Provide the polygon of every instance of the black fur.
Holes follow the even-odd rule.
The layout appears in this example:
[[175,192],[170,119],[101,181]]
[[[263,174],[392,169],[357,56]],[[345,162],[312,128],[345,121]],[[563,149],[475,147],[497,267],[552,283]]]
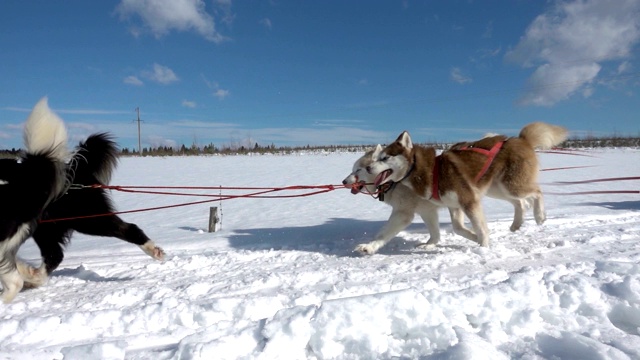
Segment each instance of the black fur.
[[[34,240],[40,249],[43,261],[48,275],[59,266],[63,259],[64,246],[69,242],[74,231],[90,235],[110,237],[115,237],[140,246],[151,240],[146,235],[137,225],[124,222],[121,218],[116,215],[82,218],[84,216],[107,214],[113,213],[115,210],[108,190],[100,188],[88,188],[78,189],[72,187],[61,197],[49,205],[43,213],[42,220],[33,235]],[[105,133],[99,133],[90,136],[86,141],[79,144],[75,155],[69,165],[68,172],[73,184],[88,185],[100,184],[108,185],[113,171],[117,164],[117,147],[111,136]],[[63,220],[68,218],[77,218],[70,220]]]
[[[6,241],[15,235],[23,224],[28,224],[29,228],[21,240],[20,245],[27,239],[46,205],[56,196],[64,180],[64,163],[53,158],[50,153],[41,153],[37,154],[25,154],[20,160],[12,159],[0,159],[0,199],[2,199],[2,206],[0,206],[0,241]],[[19,245],[8,249],[9,252],[0,257],[0,272],[5,272],[15,267],[15,256],[19,248]]]

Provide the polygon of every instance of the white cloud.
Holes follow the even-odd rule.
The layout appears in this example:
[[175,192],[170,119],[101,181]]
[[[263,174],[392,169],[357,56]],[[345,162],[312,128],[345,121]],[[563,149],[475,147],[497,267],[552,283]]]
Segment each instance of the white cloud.
[[[89,109],[57,109],[57,108],[53,110],[57,113],[62,114],[89,115],[104,115],[123,114],[127,114],[128,112],[116,110]],[[32,110],[31,108],[11,107],[3,107],[2,110],[20,112],[31,112]]]
[[150,80],[163,84],[167,84],[178,81],[179,79],[173,71],[168,67],[154,63],[151,71],[144,71],[143,76]]
[[530,25],[515,48],[506,54],[506,59],[524,67],[537,67],[529,81],[529,86],[520,103],[531,105],[549,106],[566,99],[581,90],[583,94],[593,94],[593,88],[585,91],[585,87],[594,82],[600,71],[604,62],[628,58],[640,38],[640,0],[580,0],[578,1],[559,1],[545,13],[537,17]]
[[197,106],[196,102],[192,101],[184,100],[182,102],[182,106],[190,108],[196,108]]
[[88,133],[95,132],[97,131],[96,126],[93,124],[88,123],[84,122],[66,122],[67,127],[68,129],[72,129],[84,131]]
[[498,48],[492,49],[487,49],[487,48],[479,50],[478,53],[479,53],[481,58],[487,58],[494,57],[498,55],[499,55],[502,50],[502,47],[500,46],[496,47]]
[[617,69],[617,73],[620,74],[628,73],[632,68],[632,64],[628,61],[624,61],[619,65]]
[[[220,43],[228,39],[219,33],[216,29],[214,18],[205,9],[205,0],[122,0],[115,10],[122,20],[131,18],[137,16],[142,20],[142,26],[153,34],[156,38],[160,38],[173,30],[180,31],[194,31],[198,33],[206,39],[215,43]],[[132,34],[137,37],[141,31],[135,24],[132,28]],[[222,5],[226,6],[230,6],[230,2],[223,2]]]
[[[547,64],[541,65],[528,80],[528,85],[526,94],[520,100],[522,104],[526,105],[549,106],[555,103],[569,98],[575,91],[592,82],[602,67],[594,62],[590,64],[569,66],[564,67]],[[593,90],[589,93],[592,94]]]
[[122,81],[126,84],[137,86],[141,86],[145,84],[136,76],[128,76]]
[[238,127],[238,123],[229,123],[210,121],[185,120],[179,120],[177,121],[173,121],[166,124],[175,128],[186,128],[193,129],[191,128],[208,129],[220,129],[229,128],[229,129]]
[[230,93],[228,90],[220,89],[218,89],[214,91],[213,95],[217,98],[221,100],[222,100],[227,97]]
[[222,89],[218,83],[214,81],[209,81],[204,75],[200,75],[208,88],[213,90],[213,96],[219,98],[217,99],[222,100],[225,98],[230,95],[230,94],[229,90],[223,89]]
[[216,13],[220,13],[221,18],[221,22],[230,25],[235,19],[235,14],[232,13],[231,8],[232,4],[232,0],[215,0],[211,1],[218,7],[219,11],[216,11]]
[[268,18],[264,18],[259,21],[259,25],[260,24],[264,26],[268,29],[271,30],[272,28],[272,23],[270,19]]
[[491,38],[493,33],[493,21],[490,21],[487,25],[483,34],[482,33],[482,38]]
[[450,75],[452,80],[460,84],[464,84],[467,83],[472,82],[472,79],[462,73],[461,69],[455,67],[451,69]]

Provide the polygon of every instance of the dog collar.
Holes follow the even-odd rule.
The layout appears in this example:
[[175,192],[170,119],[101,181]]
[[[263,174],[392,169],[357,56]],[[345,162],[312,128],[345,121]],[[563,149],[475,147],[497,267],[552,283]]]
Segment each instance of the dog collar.
[[392,191],[395,187],[397,184],[397,182],[389,182],[379,186],[377,190],[378,190],[378,200],[380,201],[384,201],[384,197],[386,193]]
[[401,179],[397,182],[401,182],[403,181],[407,178],[408,178],[410,174],[411,174],[415,167],[416,159],[415,155],[414,155],[412,164],[411,165],[411,166],[407,172],[402,179]]
[[378,191],[380,192],[378,196],[379,201],[384,201],[384,194],[390,191],[399,183],[405,180],[411,173],[414,170],[415,166],[415,154],[411,166],[407,172],[403,177],[403,178],[396,182],[392,182],[386,183],[378,187]]

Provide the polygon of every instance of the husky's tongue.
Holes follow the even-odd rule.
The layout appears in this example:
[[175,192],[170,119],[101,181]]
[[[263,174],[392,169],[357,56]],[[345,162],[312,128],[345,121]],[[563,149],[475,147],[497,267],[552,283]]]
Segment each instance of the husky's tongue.
[[377,175],[374,181],[374,184],[376,187],[380,185],[385,182],[385,181],[392,172],[392,171],[393,170],[390,169],[386,170]]

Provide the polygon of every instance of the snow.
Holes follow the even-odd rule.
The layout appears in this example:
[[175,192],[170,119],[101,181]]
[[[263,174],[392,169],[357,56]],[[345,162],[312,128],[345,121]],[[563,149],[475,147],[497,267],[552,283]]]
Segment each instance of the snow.
[[[443,235],[438,247],[417,251],[413,246],[429,237],[419,217],[376,255],[363,257],[351,251],[357,244],[369,241],[389,217],[391,209],[377,200],[341,189],[308,197],[276,199],[239,199],[122,215],[125,220],[136,223],[168,253],[165,262],[156,262],[134,246],[115,239],[75,235],[62,264],[45,286],[21,292],[11,304],[0,304],[0,359],[459,359],[640,359],[640,196],[636,194],[581,195],[577,196],[544,195],[548,221],[539,227],[529,212],[521,231],[509,232],[513,208],[506,202],[487,198],[483,201],[490,231],[490,248],[483,248],[452,233],[447,211],[439,210]],[[361,153],[145,158],[123,158],[112,183],[116,185],[209,186],[273,186],[339,184]],[[541,168],[590,165],[594,167],[540,172],[543,191],[639,190],[638,181],[605,182],[558,187],[553,182],[640,175],[640,149],[608,149],[587,151],[592,157],[540,153]],[[120,211],[204,200],[199,198],[112,192]],[[207,233],[210,206],[219,206],[223,215],[221,231]],[[34,264],[39,262],[39,252],[31,239],[21,248],[19,256]],[[219,190],[204,192],[217,195]]]

